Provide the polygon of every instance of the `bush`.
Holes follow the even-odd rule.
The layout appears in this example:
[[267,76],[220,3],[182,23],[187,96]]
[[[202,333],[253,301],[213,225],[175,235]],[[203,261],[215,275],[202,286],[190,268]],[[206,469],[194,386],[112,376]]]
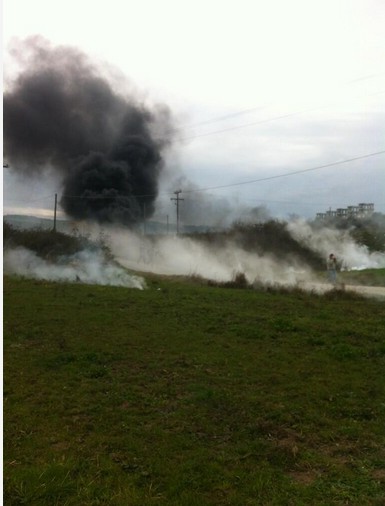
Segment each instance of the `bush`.
[[229,241],[233,242],[246,251],[255,252],[259,254],[270,254],[277,258],[277,260],[282,260],[288,257],[305,263],[316,270],[324,268],[324,259],[318,254],[292,237],[285,222],[281,222],[273,220],[264,223],[250,224],[237,223],[233,225],[231,229],[222,232],[212,233],[199,233],[193,235],[194,239],[199,240],[209,245],[214,245],[217,247],[224,247]]
[[86,246],[91,247],[91,242],[84,238],[71,236],[63,233],[40,229],[20,230],[13,227],[4,221],[3,228],[3,233],[4,247],[16,247],[21,246],[34,252],[39,256],[46,259],[53,259],[63,255],[72,255],[82,250]]

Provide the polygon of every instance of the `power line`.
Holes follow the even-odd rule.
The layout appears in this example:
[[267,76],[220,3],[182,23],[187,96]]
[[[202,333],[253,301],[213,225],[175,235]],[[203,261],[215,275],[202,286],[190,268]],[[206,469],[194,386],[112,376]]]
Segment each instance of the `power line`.
[[[267,109],[270,105],[263,105],[245,109],[231,113],[221,116],[216,117],[188,125],[187,124],[187,128],[195,128],[203,125],[210,124],[227,120],[236,117],[254,112],[254,111]],[[183,130],[182,126],[181,128],[174,129],[177,131]]]
[[[256,121],[235,126],[225,128],[209,132],[187,136],[180,139],[182,141],[192,140],[197,138],[204,137],[236,130],[248,127],[280,120],[296,116],[310,112],[324,109],[336,105],[333,103],[320,106],[305,109],[298,111]],[[370,97],[380,95],[385,93],[384,91],[380,91],[369,95],[364,95]]]
[[182,141],[191,140],[197,138],[204,137],[235,130],[245,128],[256,125],[270,122],[279,120],[309,112],[315,109],[308,109],[299,111],[261,120],[256,121],[244,124],[213,131],[200,134],[193,135],[179,139]]
[[[274,103],[270,103],[245,109],[224,115],[215,117],[210,119],[187,125],[187,128],[190,129],[203,125],[222,121],[253,112],[257,110],[261,110],[266,109],[269,107],[274,106]],[[344,82],[339,84],[349,85],[383,76],[385,74],[382,72],[362,76]],[[171,129],[174,132],[183,131],[184,127]],[[357,97],[359,98],[362,96],[368,96],[377,95],[378,93],[367,95],[361,95]],[[325,107],[331,106],[326,104]],[[291,114],[297,114],[296,112]]]
[[27,204],[41,201],[45,200],[52,199],[52,195],[53,194],[42,197],[44,196],[32,200],[18,199],[10,199],[5,196],[4,197],[4,201],[11,202],[22,202]]
[[235,183],[230,184],[204,188],[184,191],[183,193],[190,193],[220,189],[237,186],[270,180],[294,175],[307,172],[314,171],[355,161],[379,155],[385,154],[385,150],[383,150],[347,159],[306,169],[299,170],[283,174],[276,175],[258,179]]
[[[380,155],[385,154],[385,150],[373,152],[362,155],[309,168],[294,171],[267,177],[251,180],[241,182],[202,188],[198,188],[190,190],[183,190],[182,193],[187,194],[226,188],[250,184],[291,176],[298,174],[319,170],[360,160]],[[146,194],[142,195],[128,194],[117,194],[113,196],[102,196],[104,195],[87,196],[63,195],[62,198],[77,199],[111,199],[128,196],[137,198],[156,197],[164,195],[171,195],[176,192],[164,192],[157,194]]]
[[[240,182],[202,188],[198,188],[190,190],[183,190],[183,194],[188,194],[221,189],[261,182],[299,174],[323,169],[356,161],[383,154],[385,154],[385,150],[374,152],[342,160],[305,169],[298,170],[282,174]],[[146,194],[140,195],[115,193],[117,194],[108,196],[102,195],[87,196],[79,195],[62,195],[62,198],[67,199],[89,199],[93,200],[98,199],[115,199],[115,198],[128,196],[137,198],[156,197],[163,195],[171,195],[176,192],[164,192],[157,194]]]

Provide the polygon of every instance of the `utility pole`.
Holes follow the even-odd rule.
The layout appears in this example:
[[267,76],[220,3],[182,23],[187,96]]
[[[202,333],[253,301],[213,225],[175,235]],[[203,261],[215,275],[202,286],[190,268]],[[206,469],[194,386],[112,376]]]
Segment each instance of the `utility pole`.
[[54,219],[53,232],[56,232],[56,224],[57,208],[57,193],[55,193],[55,198],[54,215]]
[[182,191],[183,190],[178,190],[173,193],[177,196],[174,198],[169,199],[175,201],[176,209],[176,230],[177,236],[179,233],[179,202],[185,200],[181,198],[180,199],[179,195]]

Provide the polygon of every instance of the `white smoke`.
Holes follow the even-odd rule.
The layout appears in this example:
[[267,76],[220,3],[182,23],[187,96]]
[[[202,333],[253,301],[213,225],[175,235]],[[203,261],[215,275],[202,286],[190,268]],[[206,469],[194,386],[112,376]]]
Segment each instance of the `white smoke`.
[[[142,289],[146,286],[143,278],[129,274],[127,270],[168,275],[195,276],[219,282],[228,282],[234,280],[237,274],[242,273],[249,284],[298,287],[312,291],[324,291],[332,288],[326,281],[326,274],[324,280],[305,263],[288,255],[285,259],[278,259],[271,254],[260,254],[256,251],[245,251],[233,240],[217,246],[183,235],[150,236],[115,227],[103,228],[97,225],[83,224],[85,228],[82,232],[92,239],[101,241],[111,253],[116,262],[108,262],[101,251],[83,251],[74,255],[60,258],[54,263],[39,257],[32,252],[23,248],[5,249],[3,258],[4,262],[4,272],[48,280],[122,286]],[[326,259],[333,252],[344,269],[356,269],[385,267],[385,253],[370,253],[366,247],[355,243],[347,230],[343,231],[330,228],[316,229],[304,220],[297,219],[286,225],[293,238]]]
[[216,248],[184,236],[165,236],[157,239],[124,231],[109,232],[109,246],[113,254],[121,265],[134,270],[151,272],[168,275],[198,276],[215,281],[225,282],[232,281],[238,273],[243,273],[250,284],[256,282],[273,285],[295,285],[306,280],[310,282],[313,278],[310,268],[304,265],[288,261],[278,261],[269,255],[262,256],[254,252],[248,252],[231,242]]
[[80,282],[90,284],[121,286],[140,289],[145,288],[145,282],[143,278],[128,274],[123,268],[106,261],[101,252],[84,250],[73,255],[59,258],[55,263],[42,259],[33,252],[22,247],[15,248],[5,248],[3,256],[3,269],[5,274],[15,274],[31,278],[53,281],[70,282]]
[[352,238],[348,230],[338,230],[333,228],[327,227],[316,229],[312,227],[305,220],[299,219],[288,224],[288,230],[294,238],[314,251],[320,254],[326,259],[330,253],[335,254],[340,265],[346,270],[359,270],[371,268],[380,268],[385,267],[385,253],[377,252],[370,252],[366,246],[357,244]]

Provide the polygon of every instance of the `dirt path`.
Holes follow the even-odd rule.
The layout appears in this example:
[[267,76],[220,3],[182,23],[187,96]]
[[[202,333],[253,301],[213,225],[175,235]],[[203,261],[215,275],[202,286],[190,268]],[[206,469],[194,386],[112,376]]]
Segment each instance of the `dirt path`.
[[[356,292],[365,296],[378,298],[385,299],[385,287],[378,286],[374,286],[356,285],[342,284],[344,285],[337,285],[336,288],[345,289],[343,290]],[[327,283],[306,283],[304,287],[306,289],[321,293],[325,293],[329,291],[334,289],[333,286]]]
[[385,298],[385,287],[372,286],[356,285],[346,285],[344,289],[353,291],[372,297],[376,297]]

